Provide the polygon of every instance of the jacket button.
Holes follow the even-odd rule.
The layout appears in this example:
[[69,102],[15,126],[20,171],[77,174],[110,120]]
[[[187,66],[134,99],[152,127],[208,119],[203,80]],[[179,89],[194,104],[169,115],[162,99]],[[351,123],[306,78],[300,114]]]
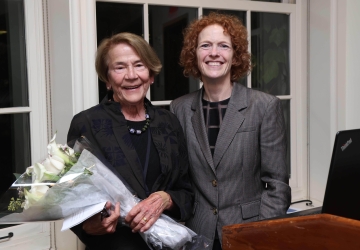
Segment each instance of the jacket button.
[[212,208],[214,216],[215,214],[216,216],[218,212],[217,208],[213,207],[215,208]]
[[217,181],[214,179],[212,182],[212,186],[215,187],[217,187]]

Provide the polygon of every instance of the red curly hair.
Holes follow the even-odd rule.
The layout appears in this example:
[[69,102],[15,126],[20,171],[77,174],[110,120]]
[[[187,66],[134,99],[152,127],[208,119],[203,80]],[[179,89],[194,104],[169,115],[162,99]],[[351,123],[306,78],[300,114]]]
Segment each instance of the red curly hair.
[[236,81],[241,77],[246,75],[252,70],[251,59],[251,55],[248,50],[248,40],[246,27],[242,23],[236,16],[211,12],[210,14],[192,22],[184,31],[184,41],[182,50],[180,56],[180,64],[184,69],[183,74],[188,77],[190,75],[201,80],[201,73],[198,67],[196,52],[198,44],[198,37],[200,32],[206,27],[210,25],[217,24],[223,27],[224,33],[230,35],[234,53],[231,71],[231,81]]

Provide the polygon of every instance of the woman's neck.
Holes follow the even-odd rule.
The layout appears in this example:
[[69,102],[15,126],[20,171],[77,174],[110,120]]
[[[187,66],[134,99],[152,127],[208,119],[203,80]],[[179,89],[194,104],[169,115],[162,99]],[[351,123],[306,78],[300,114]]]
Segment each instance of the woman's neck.
[[138,105],[121,105],[121,110],[126,120],[135,121],[142,121],[146,119],[145,116],[145,107],[143,102],[142,104]]
[[233,85],[230,81],[226,83],[222,82],[221,83],[217,82],[203,82],[204,84],[204,93],[203,98],[208,101],[211,102],[217,102],[225,100],[229,98],[230,98],[232,91]]

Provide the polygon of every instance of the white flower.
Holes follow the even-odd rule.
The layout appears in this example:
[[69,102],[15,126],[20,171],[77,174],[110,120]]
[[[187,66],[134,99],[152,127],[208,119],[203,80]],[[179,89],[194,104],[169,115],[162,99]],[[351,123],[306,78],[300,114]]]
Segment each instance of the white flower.
[[33,168],[35,167],[31,166],[26,168],[26,172],[29,176],[30,175],[33,173]]
[[70,156],[74,156],[75,152],[73,149],[66,144],[65,145],[59,144],[57,144],[59,148],[62,148],[65,153]]
[[63,159],[56,155],[52,155],[54,156],[48,156],[44,161],[42,164],[45,168],[48,171],[53,173],[57,175],[58,174],[63,170],[65,166],[65,162]]
[[[61,150],[60,151],[61,145],[56,144],[55,138],[56,140],[56,134],[55,134],[49,143],[47,147],[48,151],[48,154],[53,157],[56,156],[64,160],[65,164],[71,163],[69,156],[72,156],[73,153],[68,155],[66,154]],[[74,152],[73,149],[72,152]]]
[[42,198],[45,194],[48,191],[49,187],[45,185],[38,185],[40,186],[35,185],[34,187],[33,185],[29,192],[25,188],[25,201],[22,205],[23,208],[24,206],[24,209],[27,209],[32,205]]
[[35,181],[33,178],[33,182],[38,183],[38,182],[51,181],[58,181],[60,178],[57,174],[51,171],[48,171],[44,165],[40,163],[35,163],[34,165],[34,169],[33,169],[35,176]]

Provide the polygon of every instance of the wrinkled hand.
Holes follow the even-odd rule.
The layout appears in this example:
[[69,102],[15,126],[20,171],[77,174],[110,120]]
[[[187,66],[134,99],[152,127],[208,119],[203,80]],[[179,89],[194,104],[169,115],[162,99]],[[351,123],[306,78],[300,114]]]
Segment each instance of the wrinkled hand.
[[131,210],[127,215],[124,221],[129,225],[133,232],[145,232],[155,223],[165,209],[166,210],[171,209],[172,205],[172,201],[170,195],[163,191],[159,191],[151,194],[148,198],[143,200],[136,205]]
[[120,217],[120,205],[118,201],[115,205],[115,209],[111,210],[112,205],[111,202],[107,202],[105,206],[106,210],[108,211],[110,215],[109,217],[104,217],[101,221],[101,217],[100,212],[86,220],[83,224],[83,229],[87,234],[94,235],[101,235],[115,232],[119,217]]

